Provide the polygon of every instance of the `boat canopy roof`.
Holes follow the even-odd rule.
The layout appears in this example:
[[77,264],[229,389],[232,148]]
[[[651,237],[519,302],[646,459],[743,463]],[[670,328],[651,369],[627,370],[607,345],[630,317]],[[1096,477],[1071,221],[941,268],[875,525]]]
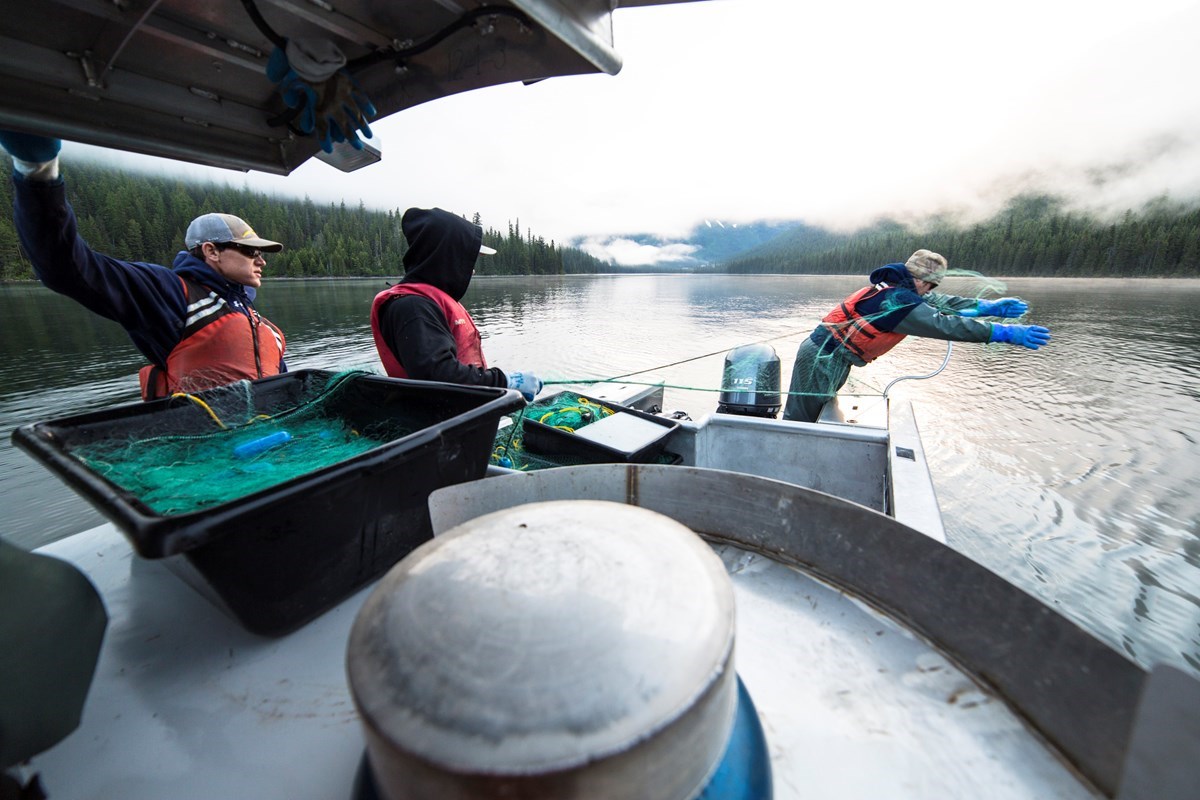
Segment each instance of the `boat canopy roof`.
[[315,155],[347,171],[379,160],[376,149],[355,150],[343,142],[326,155],[313,136],[298,132],[265,66],[277,45],[288,38],[332,41],[347,57],[347,68],[377,110],[375,121],[436,98],[493,85],[596,72],[616,74],[623,64],[613,45],[611,18],[613,8],[665,4],[682,0],[346,0],[205,0],[45,0],[36,4],[5,0],[0,18],[0,126],[110,148],[228,168],[286,175]]

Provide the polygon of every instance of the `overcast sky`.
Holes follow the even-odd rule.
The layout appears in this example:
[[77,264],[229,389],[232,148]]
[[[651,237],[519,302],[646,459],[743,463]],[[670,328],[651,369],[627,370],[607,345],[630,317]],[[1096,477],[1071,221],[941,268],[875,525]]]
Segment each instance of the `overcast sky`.
[[984,4],[950,0],[806,2],[799,0],[704,0],[695,3],[619,10],[614,16],[614,38],[625,65],[618,75],[571,76],[534,84],[498,87],[434,101],[374,124],[384,161],[346,175],[314,159],[287,178],[192,167],[135,156],[136,162],[280,195],[349,202],[381,209],[436,205],[468,216],[479,211],[485,224],[503,230],[510,219],[560,243],[581,236],[619,252],[619,234],[656,233],[669,240],[708,220],[799,219],[847,229],[886,215],[905,219],[948,209],[972,216],[990,212],[1018,189],[1034,188],[1066,194],[1095,209],[1125,209],[1161,193],[1189,201],[1200,194],[1200,0],[1021,0]]

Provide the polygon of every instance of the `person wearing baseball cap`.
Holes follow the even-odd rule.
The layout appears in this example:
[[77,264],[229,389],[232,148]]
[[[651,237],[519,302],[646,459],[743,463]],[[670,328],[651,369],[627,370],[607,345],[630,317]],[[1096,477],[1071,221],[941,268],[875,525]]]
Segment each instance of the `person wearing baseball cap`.
[[253,305],[261,283],[266,253],[281,252],[283,244],[260,237],[245,220],[227,213],[206,213],[191,221],[184,236],[185,249],[176,254],[172,267],[117,258],[93,251],[78,234],[76,218],[59,172],[60,139],[0,130],[0,146],[13,158],[14,220],[18,235],[39,280],[48,288],[76,300],[87,309],[121,324],[149,364],[138,372],[143,399],[150,400],[181,392],[189,393],[246,379],[251,380],[285,372],[285,338],[281,330],[262,316]]
[[870,285],[850,295],[831,311],[797,349],[783,420],[817,422],[826,403],[834,398],[848,378],[851,367],[864,366],[890,350],[909,335],[953,341],[976,342],[1003,342],[1035,350],[1049,342],[1051,332],[1043,326],[984,322],[976,317],[1017,318],[1028,312],[1028,304],[1019,298],[1007,297],[989,301],[933,292],[949,272],[946,257],[926,249],[918,249],[903,263],[891,263],[875,269],[869,276]]

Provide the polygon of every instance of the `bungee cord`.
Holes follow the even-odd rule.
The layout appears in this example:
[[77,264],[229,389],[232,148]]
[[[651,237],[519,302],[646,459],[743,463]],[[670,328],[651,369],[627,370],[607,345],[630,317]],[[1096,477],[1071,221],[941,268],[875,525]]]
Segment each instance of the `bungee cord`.
[[947,341],[946,353],[940,366],[932,372],[922,375],[910,375],[898,377],[887,383],[882,392],[882,397],[887,397],[888,392],[894,384],[907,380],[922,380],[931,378],[935,376],[945,369],[949,362],[953,347],[953,341]]

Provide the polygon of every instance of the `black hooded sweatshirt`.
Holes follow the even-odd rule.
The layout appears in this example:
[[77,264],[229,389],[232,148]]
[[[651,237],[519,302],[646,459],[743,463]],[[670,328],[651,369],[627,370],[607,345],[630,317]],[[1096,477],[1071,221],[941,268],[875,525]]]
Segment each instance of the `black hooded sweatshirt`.
[[[440,381],[468,385],[507,386],[507,377],[501,370],[494,368],[482,369],[458,361],[456,344],[444,314],[434,302],[422,296],[404,295],[391,299],[379,311],[380,334],[412,379]],[[469,285],[482,240],[482,231],[480,227],[444,210],[410,208],[402,217],[402,229],[409,246],[404,259],[405,274],[401,282],[433,285],[460,303]]]

